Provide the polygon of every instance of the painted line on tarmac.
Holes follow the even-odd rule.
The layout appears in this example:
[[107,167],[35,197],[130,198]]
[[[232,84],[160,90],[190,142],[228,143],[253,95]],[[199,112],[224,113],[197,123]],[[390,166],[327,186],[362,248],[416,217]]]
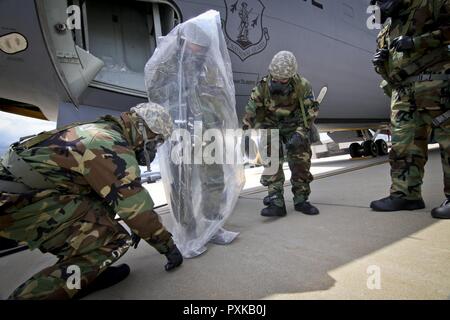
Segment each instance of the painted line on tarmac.
[[[385,164],[389,162],[388,157],[382,157],[378,161],[374,161],[364,165],[347,168],[339,169],[334,171],[318,174],[314,176],[314,180],[319,180],[335,176],[353,172],[368,168]],[[240,198],[244,196],[252,195],[264,192],[266,192],[266,187],[259,186],[254,188],[248,189],[242,192]],[[293,185],[289,182],[285,182],[284,187],[289,187]],[[262,199],[257,199],[260,200]]]

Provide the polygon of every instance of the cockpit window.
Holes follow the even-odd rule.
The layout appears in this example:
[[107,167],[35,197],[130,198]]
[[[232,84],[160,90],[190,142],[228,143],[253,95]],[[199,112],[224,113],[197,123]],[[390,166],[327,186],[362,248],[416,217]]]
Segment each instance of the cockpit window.
[[85,49],[103,61],[105,65],[95,78],[94,85],[104,85],[110,89],[132,93],[144,94],[145,90],[144,79],[144,68],[146,63],[155,50],[158,37],[166,35],[180,22],[178,11],[169,2],[159,1],[155,3],[148,1],[100,0],[85,0],[83,4],[83,33]]

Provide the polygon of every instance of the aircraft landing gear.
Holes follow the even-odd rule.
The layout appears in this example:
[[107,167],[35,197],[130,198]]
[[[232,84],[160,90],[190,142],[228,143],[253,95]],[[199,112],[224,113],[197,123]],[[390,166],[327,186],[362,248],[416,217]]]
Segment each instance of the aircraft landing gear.
[[378,155],[382,156],[387,155],[389,154],[389,150],[388,145],[385,140],[380,139],[379,140],[375,140],[377,141],[375,142],[378,149]]
[[368,156],[374,157],[387,155],[389,152],[388,148],[388,144],[384,140],[380,139],[376,139],[379,132],[377,132],[373,137],[368,139],[362,143],[352,143],[349,148],[351,158],[370,157]]
[[372,141],[373,140],[368,140],[361,143],[363,144],[355,143],[351,144],[349,148],[350,154],[352,158],[369,157],[369,156],[376,157],[380,154],[379,153],[378,144]]
[[349,148],[349,150],[351,158],[358,158],[362,156],[362,146],[358,143],[352,143]]

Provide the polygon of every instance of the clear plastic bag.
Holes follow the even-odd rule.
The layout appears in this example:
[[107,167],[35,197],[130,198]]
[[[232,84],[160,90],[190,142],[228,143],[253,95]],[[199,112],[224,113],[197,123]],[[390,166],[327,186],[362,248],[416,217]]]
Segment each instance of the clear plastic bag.
[[[145,79],[149,100],[167,108],[173,118],[175,131],[179,139],[173,139],[159,149],[161,173],[168,201],[171,208],[173,224],[169,227],[181,252],[188,258],[202,254],[206,249],[206,243],[226,244],[232,242],[239,234],[227,231],[222,227],[234,210],[237,200],[245,182],[244,169],[239,160],[230,165],[225,161],[206,165],[203,155],[209,142],[203,139],[205,132],[220,134],[225,138],[226,129],[239,129],[235,105],[235,91],[230,59],[221,25],[220,14],[216,11],[212,10],[177,26],[166,36],[160,39],[157,49],[145,67]],[[212,154],[216,159],[220,159],[221,152],[216,150]],[[190,147],[188,151],[180,149],[183,144]]]

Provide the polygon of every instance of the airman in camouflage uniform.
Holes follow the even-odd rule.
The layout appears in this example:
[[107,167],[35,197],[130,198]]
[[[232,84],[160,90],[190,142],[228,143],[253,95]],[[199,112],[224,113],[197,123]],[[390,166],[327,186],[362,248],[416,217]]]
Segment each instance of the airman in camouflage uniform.
[[[450,200],[450,122],[445,119],[433,125],[433,121],[450,109],[450,0],[386,0],[371,2],[379,6],[383,23],[390,17],[378,38],[378,49],[373,61],[376,70],[384,79],[382,86],[387,94],[391,95],[392,121],[392,138],[393,144],[390,157],[392,184],[389,197],[371,203],[371,208],[376,211],[390,211],[423,209],[425,205],[422,199],[421,189],[427,155],[428,142],[432,131],[436,141],[440,144],[444,173],[445,195]],[[450,218],[450,207],[447,200],[442,207],[433,210],[433,217]]]
[[[208,51],[211,44],[211,37],[199,26],[195,22],[187,21],[180,29],[180,41],[172,56],[168,56],[166,61],[145,71],[152,86],[148,88],[149,100],[171,108],[175,108],[174,113],[188,121],[177,121],[177,129],[184,129],[192,133],[192,142],[197,138],[193,136],[194,122],[201,123],[204,132],[211,129],[222,130],[223,120],[230,116],[224,114],[224,106],[228,101],[224,89],[223,80]],[[171,197],[172,209],[176,218],[189,238],[195,238],[197,222],[195,218],[198,209],[209,220],[221,220],[220,213],[225,185],[225,178],[222,164],[189,164],[183,163],[179,165],[171,164],[172,178],[172,193],[178,197]],[[194,189],[191,185],[194,173],[198,173],[204,197],[198,206],[192,202]],[[183,107],[184,114],[179,113],[180,97],[187,103]],[[194,160],[194,151],[190,158]],[[180,81],[179,72],[183,75]]]
[[[291,181],[294,198],[295,209],[306,214],[313,215],[319,214],[318,210],[307,201],[310,194],[310,187],[313,177],[310,172],[312,152],[309,133],[312,123],[317,116],[319,109],[309,82],[297,73],[298,67],[295,56],[290,51],[281,51],[275,55],[269,67],[269,75],[263,78],[260,82],[252,91],[250,99],[246,107],[246,113],[244,117],[244,130],[251,128],[258,129],[279,129],[280,142],[286,145],[288,163],[292,173]],[[264,200],[264,204],[269,207],[262,210],[261,214],[266,217],[281,216],[287,215],[283,193],[285,178],[283,168],[283,148],[274,147],[273,150],[279,149],[280,165],[278,171],[275,175],[267,175],[263,173],[260,183],[268,188],[268,195]],[[267,146],[270,154],[272,147],[268,138]]]
[[[93,123],[75,124],[49,132],[45,132],[21,143],[13,145],[3,159],[0,169],[0,237],[27,243],[30,249],[38,249],[44,253],[50,253],[60,258],[56,264],[43,270],[24,283],[11,295],[10,299],[57,299],[80,298],[91,292],[110,286],[124,279],[130,272],[128,265],[111,267],[134,243],[124,227],[115,220],[116,214],[125,222],[135,235],[145,240],[168,259],[167,271],[181,264],[182,258],[170,234],[160,222],[158,216],[153,210],[154,205],[149,193],[141,186],[139,165],[146,165],[137,159],[150,159],[139,155],[146,149],[155,149],[157,142],[166,139],[170,132],[171,119],[161,106],[153,104],[141,104],[118,118],[106,116]],[[17,160],[26,163],[33,173],[45,178],[41,186],[26,177],[20,178],[20,173],[16,174],[15,163],[11,158],[12,153],[19,155]],[[81,276],[81,288],[68,287],[66,283],[73,271],[69,267],[78,266]]]

